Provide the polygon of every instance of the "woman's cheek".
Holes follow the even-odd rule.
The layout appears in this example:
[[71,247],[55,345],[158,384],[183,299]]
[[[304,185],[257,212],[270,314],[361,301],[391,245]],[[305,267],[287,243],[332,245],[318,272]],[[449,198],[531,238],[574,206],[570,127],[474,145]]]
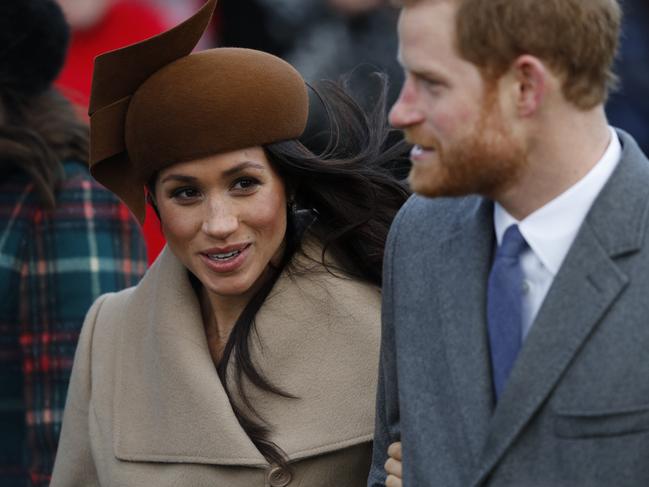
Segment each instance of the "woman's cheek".
[[200,229],[201,223],[196,212],[188,208],[180,207],[169,207],[160,211],[160,216],[163,233],[167,241],[172,242],[183,241],[192,238],[197,232],[197,228]]

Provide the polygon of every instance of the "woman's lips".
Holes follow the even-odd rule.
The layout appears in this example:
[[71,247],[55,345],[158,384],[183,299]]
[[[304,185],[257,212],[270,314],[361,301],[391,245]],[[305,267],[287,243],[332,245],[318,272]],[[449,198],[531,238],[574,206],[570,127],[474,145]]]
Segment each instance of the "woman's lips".
[[201,258],[208,268],[213,271],[219,273],[229,273],[235,271],[243,265],[250,251],[251,244],[248,244],[240,249],[230,248],[224,251],[218,252],[200,253]]

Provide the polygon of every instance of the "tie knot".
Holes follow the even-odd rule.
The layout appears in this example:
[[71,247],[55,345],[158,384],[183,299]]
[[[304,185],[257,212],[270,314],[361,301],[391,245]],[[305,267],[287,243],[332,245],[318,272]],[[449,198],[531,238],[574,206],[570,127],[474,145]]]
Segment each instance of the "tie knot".
[[518,225],[512,225],[507,228],[504,234],[503,239],[497,251],[497,255],[503,257],[518,258],[523,251],[527,248],[527,243],[519,230]]

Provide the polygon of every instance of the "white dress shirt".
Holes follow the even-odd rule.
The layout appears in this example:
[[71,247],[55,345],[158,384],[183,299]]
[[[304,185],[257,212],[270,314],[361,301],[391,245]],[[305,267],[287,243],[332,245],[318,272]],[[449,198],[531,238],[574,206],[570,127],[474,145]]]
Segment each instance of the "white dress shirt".
[[563,193],[519,222],[507,212],[500,204],[496,203],[494,210],[494,225],[498,246],[502,241],[504,233],[509,226],[516,224],[530,247],[521,255],[521,265],[523,274],[522,335],[524,339],[529,332],[546,295],[594,201],[619,163],[622,150],[619,139],[614,129],[610,128],[611,138],[608,147],[603,156],[591,170],[579,181]]

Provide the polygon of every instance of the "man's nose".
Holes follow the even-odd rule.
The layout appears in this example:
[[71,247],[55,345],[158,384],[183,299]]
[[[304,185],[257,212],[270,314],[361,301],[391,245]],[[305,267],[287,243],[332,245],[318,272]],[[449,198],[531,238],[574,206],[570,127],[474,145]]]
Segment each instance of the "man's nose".
[[418,102],[418,97],[416,89],[411,79],[406,78],[398,99],[390,110],[389,119],[390,124],[396,128],[405,128],[421,122],[424,118]]

